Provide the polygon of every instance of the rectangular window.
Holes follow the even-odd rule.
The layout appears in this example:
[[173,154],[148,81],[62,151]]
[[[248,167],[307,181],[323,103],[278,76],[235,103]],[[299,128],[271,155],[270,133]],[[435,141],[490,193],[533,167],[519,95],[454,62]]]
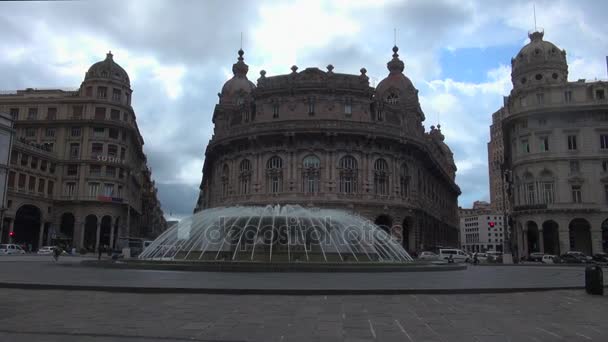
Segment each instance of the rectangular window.
[[604,172],[608,172],[608,160],[603,160],[602,163],[602,171]]
[[116,109],[111,109],[111,114],[110,116],[111,120],[120,120],[120,111]]
[[107,98],[107,87],[103,87],[99,86],[97,90],[97,97],[101,99],[103,99]]
[[548,183],[543,183],[543,203],[550,204],[554,202],[554,196],[553,183],[547,182]]
[[50,197],[52,197],[54,192],[54,182],[49,180],[47,183],[47,195]]
[[91,154],[94,158],[95,157],[98,155],[104,154],[103,153],[103,144],[101,143],[92,143],[91,148]]
[[86,89],[86,96],[90,96],[89,97],[93,96],[93,88],[92,86],[88,86]]
[[279,104],[277,103],[273,103],[273,118],[278,118],[279,116]]
[[126,159],[125,158],[126,153],[126,149],[123,147],[122,149],[121,147],[120,158],[122,160]]
[[26,128],[25,131],[25,136],[28,137],[36,137],[36,131],[38,131],[34,128]]
[[537,93],[536,95],[537,99],[537,103],[539,104],[543,104],[544,102],[544,94],[542,93]]
[[99,183],[89,183],[89,196],[91,197],[95,197],[98,195],[99,191]]
[[567,140],[568,138],[568,150],[577,150],[577,136],[575,135],[568,135]]
[[549,138],[546,136],[540,138],[540,151],[545,152],[549,151]]
[[112,99],[113,101],[120,102],[121,100],[121,90],[119,89],[113,88]]
[[119,137],[119,130],[115,128],[109,128],[109,137],[113,139],[118,139]]
[[344,104],[344,112],[346,115],[348,117],[352,115],[352,99],[350,98],[346,98]]
[[582,199],[581,186],[579,185],[572,185],[571,190],[572,188],[572,201],[575,203],[582,203]]
[[106,176],[109,177],[113,177],[113,179],[116,175],[116,168],[112,166],[106,166]]
[[314,116],[315,112],[315,100],[313,97],[309,97],[308,100],[308,112],[309,116]]
[[101,174],[101,166],[99,165],[90,165],[90,175],[93,176],[100,176]]
[[18,159],[19,153],[17,152],[15,152],[11,154],[10,163],[12,164],[16,164],[18,163]]
[[118,147],[115,145],[108,145],[108,153],[107,153],[109,157],[117,157],[118,151]]
[[38,158],[32,156],[30,166],[32,169],[36,170],[38,166]]
[[528,139],[524,139],[521,141],[522,151],[524,153],[530,153],[530,147]]
[[528,205],[535,204],[535,188],[533,183],[529,183],[528,185],[527,183],[527,203]]
[[119,168],[118,175],[120,179],[123,179],[124,177],[124,170],[121,168]]
[[72,118],[75,119],[81,119],[83,115],[83,106],[81,105],[77,105],[72,107]]
[[35,191],[36,179],[34,176],[30,175],[29,178],[28,185],[28,189],[30,192],[34,192]]
[[570,91],[565,91],[564,93],[564,97],[565,103],[571,103],[572,99],[572,92]]
[[579,162],[577,161],[570,161],[570,172],[571,174],[578,173],[579,171]]
[[127,135],[125,130],[121,130],[121,139],[122,141],[126,141],[126,137]]
[[53,163],[49,163],[49,173],[54,174],[55,172],[55,164]]
[[116,197],[121,198],[122,198],[122,188],[123,190],[122,186],[119,185],[117,188],[117,192]]
[[603,149],[608,149],[608,134],[601,134],[600,137],[600,148]]
[[94,128],[93,129],[93,136],[97,138],[101,138],[105,137],[105,128],[96,127]]
[[47,170],[47,161],[45,160],[41,160],[40,170],[44,172]]
[[26,175],[24,174],[19,174],[18,184],[18,188],[23,189],[25,188],[26,180]]
[[78,159],[80,155],[80,144],[78,143],[71,143],[70,146],[70,159]]
[[76,176],[78,173],[78,165],[76,164],[68,164],[67,167],[67,176]]
[[36,120],[37,118],[38,113],[38,109],[36,108],[29,108],[28,112],[28,116],[27,119],[30,120]]
[[11,108],[10,110],[10,114],[13,120],[18,120],[19,114],[19,108]]
[[72,137],[80,137],[81,135],[81,128],[79,127],[72,127],[70,131],[71,138]]
[[123,112],[123,121],[127,122],[128,120],[128,114],[125,112]]
[[57,110],[57,108],[55,107],[49,107],[47,110],[47,120],[56,120]]
[[46,128],[45,133],[45,137],[54,137],[55,135],[55,129],[53,128]]
[[603,89],[596,89],[595,93],[597,101],[598,100],[604,100],[605,98],[605,93]]
[[114,184],[106,184],[108,183],[104,184],[104,196],[106,196],[110,197],[114,195]]
[[8,183],[8,188],[13,188],[14,186],[16,176],[16,172],[15,171],[11,171],[9,172]]
[[70,182],[65,184],[64,195],[71,197],[75,194],[76,183],[74,183]]
[[29,159],[29,155],[25,154],[21,154],[21,166],[27,166],[28,164]]
[[45,190],[45,180],[41,178],[38,181],[38,192],[44,194]]
[[105,120],[106,116],[106,108],[104,107],[96,107],[95,110],[95,114],[94,119],[97,120]]

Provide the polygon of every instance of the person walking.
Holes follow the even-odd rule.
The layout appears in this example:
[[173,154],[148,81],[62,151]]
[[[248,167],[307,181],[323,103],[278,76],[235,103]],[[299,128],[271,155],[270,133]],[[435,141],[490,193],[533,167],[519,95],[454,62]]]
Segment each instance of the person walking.
[[98,248],[98,260],[101,260],[102,252],[103,254],[103,249],[104,249],[102,245],[101,244]]
[[59,246],[55,246],[53,250],[53,257],[55,262],[58,262],[58,259],[62,251],[62,250]]

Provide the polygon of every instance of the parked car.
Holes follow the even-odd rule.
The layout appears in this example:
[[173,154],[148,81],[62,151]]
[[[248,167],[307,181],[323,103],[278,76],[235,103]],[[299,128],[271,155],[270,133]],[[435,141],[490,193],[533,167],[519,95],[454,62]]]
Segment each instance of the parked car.
[[536,252],[534,252],[530,254],[528,258],[528,261],[541,262],[543,258],[544,253]]
[[439,260],[439,256],[436,253],[428,251],[424,251],[419,254],[418,259],[421,260],[435,261]]
[[608,263],[608,253],[598,253],[594,255],[593,254],[592,260],[596,262]]
[[502,263],[503,259],[502,258],[502,252],[494,251],[487,251],[486,253],[488,257],[487,256],[487,261],[491,263]]
[[486,253],[482,253],[476,252],[477,253],[473,253],[471,260],[473,262],[474,262],[476,258],[478,262],[481,263],[486,263],[488,260],[488,256]]
[[558,263],[559,261],[558,257],[554,255],[546,254],[544,254],[541,259],[541,262],[547,264],[551,264]]
[[38,255],[49,255],[53,254],[53,250],[57,247],[53,246],[42,246],[37,252]]
[[439,252],[439,259],[441,260],[445,260],[449,262],[459,263],[464,262],[469,262],[470,260],[470,256],[466,253],[463,251],[459,249],[440,249]]
[[572,255],[578,258],[584,263],[588,262],[592,260],[592,258],[579,251],[569,251],[564,254],[571,255]]
[[586,259],[581,257],[574,254],[569,254],[568,253],[561,255],[560,258],[559,257],[560,263],[585,263],[586,261]]
[[26,254],[24,253],[26,253],[24,249],[20,246],[15,244],[0,244],[0,255]]

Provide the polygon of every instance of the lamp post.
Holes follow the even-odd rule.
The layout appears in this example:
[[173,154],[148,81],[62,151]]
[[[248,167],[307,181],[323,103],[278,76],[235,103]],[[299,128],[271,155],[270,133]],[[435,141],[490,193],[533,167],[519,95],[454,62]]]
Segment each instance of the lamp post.
[[503,240],[503,264],[509,264],[513,263],[513,257],[511,245],[511,236],[513,232],[511,225],[510,213],[506,206],[507,200],[507,196],[510,196],[511,177],[512,173],[511,170],[507,169],[504,162],[500,164],[501,174],[503,181],[502,191],[503,219],[505,224],[502,226],[506,228],[505,237]]

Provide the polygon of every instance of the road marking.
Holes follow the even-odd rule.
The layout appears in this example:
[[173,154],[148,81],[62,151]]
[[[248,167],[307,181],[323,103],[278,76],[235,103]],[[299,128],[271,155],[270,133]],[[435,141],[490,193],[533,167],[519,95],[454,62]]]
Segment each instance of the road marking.
[[577,333],[575,333],[575,334],[584,338],[588,340],[592,340],[593,339],[585,335]]
[[409,341],[414,342],[414,341],[404,328],[396,318],[395,321],[396,324],[399,328],[406,336],[409,340]]
[[436,297],[432,296],[431,298],[436,302],[439,304],[443,304],[443,303],[439,301]]
[[595,328],[592,326],[587,326],[588,328],[598,333],[602,333],[601,332],[600,330]]
[[558,338],[562,339],[562,336],[559,335],[549,331],[542,328],[537,327],[536,329],[541,331]]
[[371,320],[368,319],[370,330],[372,335],[375,340],[376,338],[376,334],[373,327]]

